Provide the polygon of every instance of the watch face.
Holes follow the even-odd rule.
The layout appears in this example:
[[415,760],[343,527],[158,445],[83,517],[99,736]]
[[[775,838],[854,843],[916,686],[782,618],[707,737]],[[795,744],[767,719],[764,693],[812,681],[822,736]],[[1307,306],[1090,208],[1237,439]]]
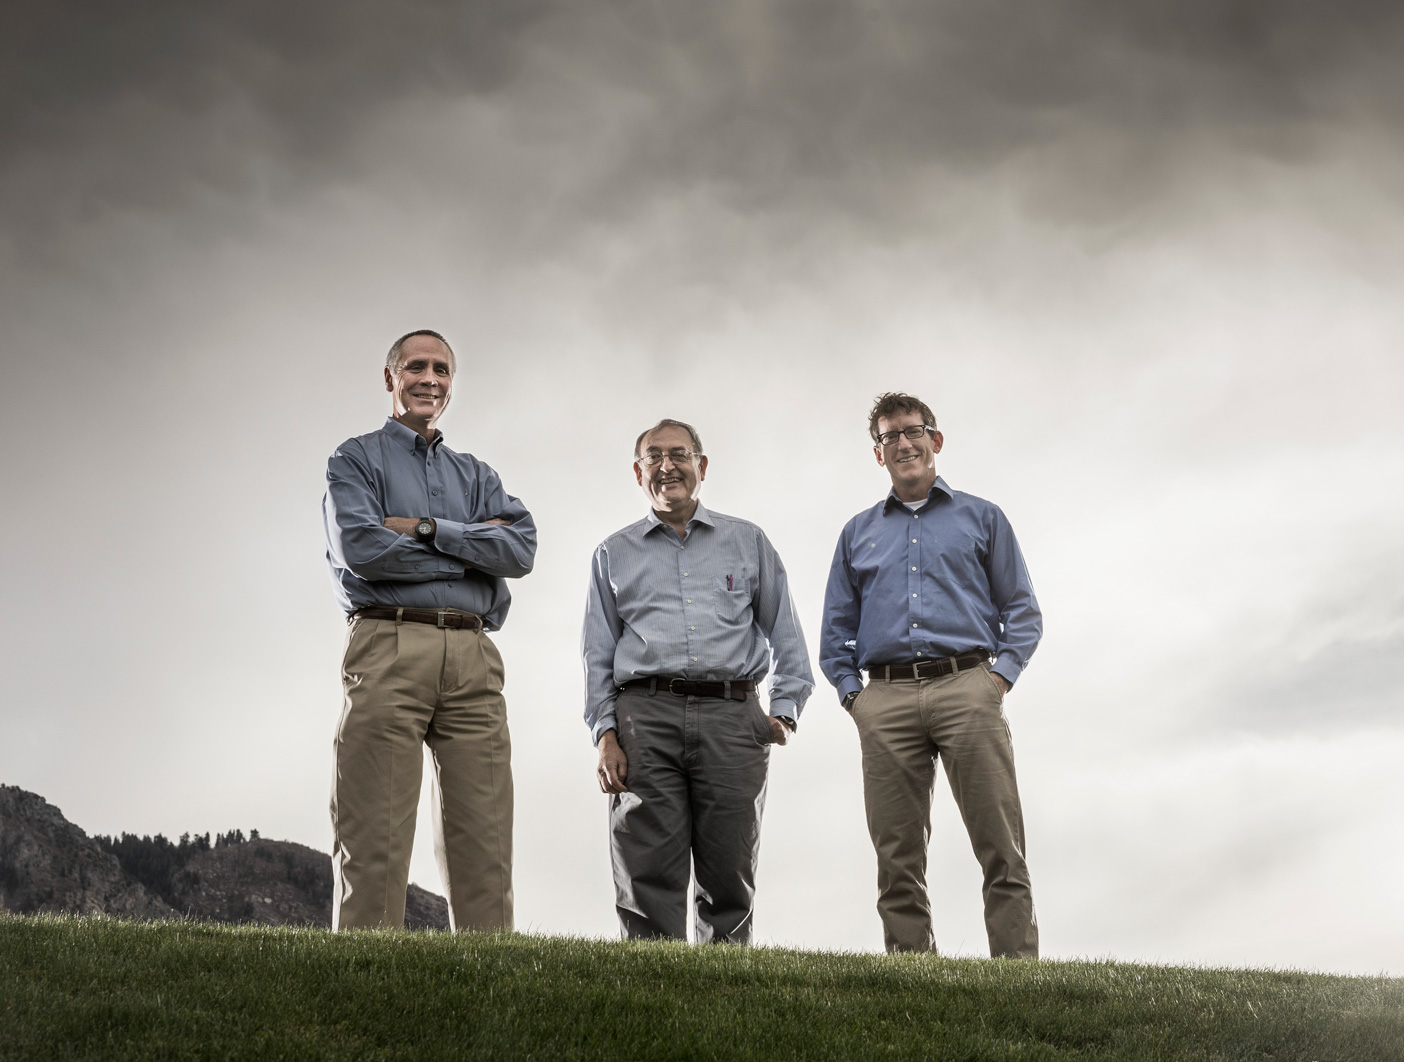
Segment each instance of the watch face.
[[427,520],[421,520],[417,526],[416,531],[417,535],[423,538],[429,537],[433,532],[433,524]]

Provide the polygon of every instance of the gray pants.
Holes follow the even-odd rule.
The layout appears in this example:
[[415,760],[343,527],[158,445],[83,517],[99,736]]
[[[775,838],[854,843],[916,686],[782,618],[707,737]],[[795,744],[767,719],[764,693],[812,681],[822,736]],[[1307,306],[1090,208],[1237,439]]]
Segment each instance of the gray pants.
[[611,848],[618,915],[625,938],[687,938],[686,894],[691,870],[696,882],[694,909],[698,942],[750,943],[760,828],[767,786],[770,725],[753,692],[744,702],[631,689],[622,691],[616,703],[617,735],[627,759],[627,792],[610,797]]

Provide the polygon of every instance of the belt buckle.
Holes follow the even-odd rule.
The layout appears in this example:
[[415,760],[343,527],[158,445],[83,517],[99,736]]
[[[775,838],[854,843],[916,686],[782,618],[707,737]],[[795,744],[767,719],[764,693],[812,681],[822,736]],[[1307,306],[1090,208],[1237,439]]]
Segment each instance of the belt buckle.
[[679,696],[684,696],[684,693],[674,689],[674,685],[681,682],[684,683],[688,680],[682,678],[673,678],[668,681],[667,691],[670,695]]
[[447,610],[436,610],[436,627],[439,629],[449,629],[450,625],[446,622],[446,618],[454,614]]

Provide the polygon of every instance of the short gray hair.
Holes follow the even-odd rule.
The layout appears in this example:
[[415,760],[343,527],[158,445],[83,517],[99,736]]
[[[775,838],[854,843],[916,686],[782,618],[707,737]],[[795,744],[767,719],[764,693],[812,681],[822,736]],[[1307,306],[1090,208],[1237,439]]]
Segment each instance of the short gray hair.
[[660,429],[668,427],[680,428],[686,430],[690,437],[693,451],[698,454],[704,453],[702,442],[698,433],[690,424],[674,419],[664,418],[656,424],[642,432],[635,441],[634,456],[636,460],[640,457],[642,441],[650,434]]
[[393,374],[397,373],[402,354],[403,346],[409,339],[418,336],[428,336],[441,341],[448,350],[456,368],[456,356],[447,340],[439,332],[429,329],[419,329],[405,334],[397,339],[391,346],[387,354],[386,367]]

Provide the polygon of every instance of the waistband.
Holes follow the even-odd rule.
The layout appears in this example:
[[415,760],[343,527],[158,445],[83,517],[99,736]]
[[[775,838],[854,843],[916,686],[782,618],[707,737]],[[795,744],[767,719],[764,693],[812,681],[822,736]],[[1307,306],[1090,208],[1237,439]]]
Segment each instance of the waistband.
[[943,676],[974,667],[990,665],[991,659],[990,654],[984,650],[975,650],[955,656],[897,664],[875,665],[866,669],[871,679],[883,681],[906,680]]
[[703,696],[742,701],[746,700],[746,695],[756,689],[756,682],[752,680],[692,680],[681,677],[657,676],[632,680],[621,685],[619,689],[647,689],[651,693],[661,691],[677,696]]
[[473,630],[483,630],[483,621],[480,616],[452,609],[438,610],[373,606],[356,610],[348,615],[348,621],[356,618],[393,620],[399,622],[408,622],[430,624],[439,628]]

